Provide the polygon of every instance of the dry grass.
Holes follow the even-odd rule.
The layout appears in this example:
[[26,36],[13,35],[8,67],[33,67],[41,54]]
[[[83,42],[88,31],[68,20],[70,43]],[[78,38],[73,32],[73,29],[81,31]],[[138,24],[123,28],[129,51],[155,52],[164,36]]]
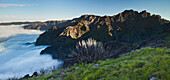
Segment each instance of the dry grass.
[[87,41],[83,40],[78,42],[76,46],[76,49],[72,50],[71,49],[71,54],[69,55],[70,59],[70,61],[74,63],[87,62],[87,63],[91,62],[95,62],[95,61],[108,59],[110,54],[107,52],[109,51],[104,48],[102,43],[101,42],[97,42],[97,41],[91,38],[90,37]]

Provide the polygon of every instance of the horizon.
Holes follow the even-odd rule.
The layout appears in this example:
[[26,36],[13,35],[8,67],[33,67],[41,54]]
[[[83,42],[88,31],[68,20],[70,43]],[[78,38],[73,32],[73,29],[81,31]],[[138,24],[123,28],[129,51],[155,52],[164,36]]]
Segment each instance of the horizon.
[[28,0],[30,1],[24,0],[11,0],[13,1],[7,0],[0,0],[0,12],[1,10],[0,17],[0,21],[24,21],[22,20],[29,21],[38,21],[57,20],[66,20],[76,18],[81,16],[82,15],[86,14],[91,15],[91,14],[95,15],[104,16],[104,15],[111,16],[115,15],[124,11],[124,10],[128,10],[132,9],[135,11],[141,12],[141,11],[145,10],[150,13],[153,14],[159,15],[164,19],[170,20],[170,14],[169,16],[170,11],[168,11],[168,9],[170,6],[168,3],[170,2],[170,1],[166,0],[157,0],[153,2],[153,0],[145,0],[139,1],[131,0],[125,1],[127,0],[109,0],[105,1],[101,0],[88,0],[84,1],[74,0],[50,0]]

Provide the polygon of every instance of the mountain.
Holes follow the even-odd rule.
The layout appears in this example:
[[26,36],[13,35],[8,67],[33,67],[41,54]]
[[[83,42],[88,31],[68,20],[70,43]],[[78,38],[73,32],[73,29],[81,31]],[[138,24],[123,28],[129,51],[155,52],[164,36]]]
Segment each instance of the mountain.
[[47,30],[53,27],[57,27],[55,26],[60,27],[62,27],[67,25],[70,24],[70,20],[63,20],[59,21],[50,21],[35,23],[24,26],[24,29],[30,29],[43,30]]
[[[36,27],[39,26],[44,26],[50,28],[47,31],[40,35],[35,44],[38,45],[51,45],[51,46],[42,51],[41,54],[51,54],[54,58],[62,60],[66,61],[65,60],[67,59],[70,52],[69,51],[70,48],[75,48],[76,43],[81,40],[87,40],[88,38],[92,38],[103,43],[105,47],[109,46],[112,50],[112,51],[115,56],[113,57],[119,57],[117,56],[121,54],[129,51],[133,49],[140,48],[144,46],[151,45],[152,47],[152,41],[154,42],[155,39],[158,39],[161,47],[161,44],[169,44],[169,41],[165,41],[164,38],[163,34],[169,34],[170,28],[170,21],[161,18],[161,16],[153,14],[152,16],[149,12],[144,11],[140,12],[132,10],[125,10],[125,11],[116,15],[112,16],[107,16],[87,15],[82,15],[81,17],[72,19],[73,20],[61,21],[48,21],[44,23],[29,25],[31,30],[34,27],[38,29],[41,29],[41,27]],[[47,29],[48,28],[44,28],[42,29]],[[156,45],[156,40],[155,43]]]
[[37,21],[35,22],[9,22],[7,23],[3,22],[5,23],[0,23],[0,25],[16,25],[27,24],[31,24],[31,25],[35,23],[41,23]]
[[[51,29],[47,31],[38,38],[36,44],[38,45],[42,45],[41,43],[47,44],[50,45],[54,45],[55,43],[55,41],[54,41],[56,37],[62,37],[60,36],[70,37],[71,39],[86,38],[89,36],[94,38],[98,40],[105,41],[105,42],[109,39],[122,41],[129,42],[135,42],[147,39],[160,33],[168,27],[169,27],[169,21],[160,18],[162,17],[158,15],[152,15],[149,13],[145,11],[143,11],[139,13],[137,11],[129,10],[125,10],[125,11],[114,16],[103,16],[103,17],[92,15],[84,15],[79,18],[74,19],[68,22],[69,23],[64,25],[66,26],[59,26],[58,33],[59,31],[58,35],[55,31],[57,30]],[[46,41],[44,42],[40,39],[44,37],[45,37],[46,34],[50,34],[51,33],[56,36],[52,37],[50,37],[50,40],[46,39],[43,39]],[[60,30],[61,31],[63,32],[60,33]],[[104,37],[106,38],[108,39],[104,39]],[[58,27],[58,26],[54,26],[57,27]]]

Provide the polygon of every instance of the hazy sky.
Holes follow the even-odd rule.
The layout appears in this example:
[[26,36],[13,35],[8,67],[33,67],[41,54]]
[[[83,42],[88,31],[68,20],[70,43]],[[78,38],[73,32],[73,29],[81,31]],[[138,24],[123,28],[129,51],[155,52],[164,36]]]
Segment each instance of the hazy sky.
[[170,0],[0,0],[0,20],[31,20],[38,20],[57,19],[72,19],[72,18],[81,16],[82,14],[86,14],[105,15],[109,15],[111,16],[119,13],[125,10],[126,9],[133,9],[138,11],[147,10],[147,11],[152,13],[153,14],[158,14],[162,16],[162,17],[170,20]]

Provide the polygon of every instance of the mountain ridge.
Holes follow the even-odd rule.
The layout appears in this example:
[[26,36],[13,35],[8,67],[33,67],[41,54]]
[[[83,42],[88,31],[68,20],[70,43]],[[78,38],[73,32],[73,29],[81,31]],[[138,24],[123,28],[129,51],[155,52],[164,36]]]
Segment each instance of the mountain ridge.
[[[34,23],[23,27],[26,29],[34,29],[43,30],[47,30],[55,26],[61,27],[64,26],[60,24],[62,24],[66,25],[65,22],[69,24],[70,24],[71,21],[74,22],[79,20],[84,17],[84,18],[91,17],[116,17],[114,16],[125,14],[129,12],[134,12],[136,14],[143,14],[143,17],[146,17],[146,15],[152,16],[156,16],[161,18],[161,16],[153,14],[151,15],[150,13],[146,12],[146,10],[140,12],[132,10],[125,10],[124,12],[116,14],[117,15],[110,16],[104,15],[106,16],[102,16],[90,14],[91,15],[86,14],[79,16],[81,17],[70,19],[72,20],[52,20],[44,22]],[[164,19],[162,20],[166,20],[168,23],[168,20]]]
[[[82,15],[81,17],[66,21],[62,23],[62,22],[56,25],[62,25],[60,26],[53,26],[45,32],[39,36],[36,41],[35,45],[50,45],[52,46],[48,47],[42,51],[41,50],[41,54],[51,54],[53,58],[62,60],[67,64],[73,64],[67,62],[68,57],[69,53],[69,49],[73,48],[74,49],[77,42],[83,40],[87,40],[88,38],[92,38],[98,41],[103,43],[105,47],[106,47],[110,46],[115,58],[119,55],[121,54],[137,48],[142,48],[140,47],[148,45],[143,43],[147,43],[150,38],[156,39],[158,38],[153,38],[164,33],[169,34],[170,27],[170,23],[168,20],[162,19],[161,20],[161,16],[157,15],[152,15],[149,13],[145,11],[140,12],[132,10],[125,10],[125,11],[116,15],[112,16],[106,16],[86,15]],[[162,42],[165,43],[165,44],[170,42]],[[164,39],[163,37],[160,41]],[[49,24],[53,24],[53,21],[52,23]],[[150,41],[148,44],[151,43]],[[145,41],[147,42],[142,42]],[[121,48],[123,49],[118,49]]]
[[[123,26],[126,26],[133,28],[134,27],[130,27],[132,26],[130,25],[135,26],[137,25],[134,25],[134,21],[133,19],[129,20],[132,22],[127,22],[122,25],[122,24],[126,19],[128,14],[131,14],[130,18],[133,18],[136,14],[140,14],[136,16],[142,16],[138,18],[140,19],[141,18],[152,17],[156,17],[154,18],[158,20],[155,20],[151,18],[151,20],[149,21],[151,21],[155,24],[157,23],[158,25],[169,23],[168,21],[164,21],[159,15],[151,15],[145,11],[143,11],[139,13],[137,11],[129,10],[125,10],[124,12],[120,13],[117,15],[109,17],[110,16],[103,16],[103,17],[92,15],[82,15],[81,17],[73,19],[69,25],[67,23],[62,29],[60,26],[61,30],[64,28],[65,28],[62,32],[62,33],[57,36],[65,36],[69,37],[68,36],[74,39],[80,38],[82,36],[90,30],[88,29],[93,30],[95,30],[100,28],[100,26],[104,26],[105,27],[101,27],[105,30],[107,30],[108,35],[106,36],[113,36],[118,39],[119,39],[117,34],[116,33],[116,32],[121,31],[123,27],[126,29],[126,27]],[[139,22],[138,25],[139,26],[144,23],[141,22],[143,21],[137,21]],[[38,37],[36,44],[39,45],[39,39]],[[148,25],[151,23],[146,21],[145,20],[146,25]],[[123,32],[122,30],[122,34],[126,33],[125,31]],[[48,32],[50,32],[50,30],[45,31]],[[132,41],[130,40],[125,40],[128,41]],[[112,18],[116,18],[115,20]],[[153,28],[152,26],[151,24],[151,28]],[[49,45],[52,45],[50,44],[46,43]],[[124,37],[123,35],[121,38]],[[95,26],[94,27],[94,28],[91,27]],[[131,23],[129,24],[126,23]],[[56,27],[55,25],[54,27]],[[54,33],[53,35],[55,35]],[[104,35],[106,35],[105,33]],[[125,17],[122,17],[123,16]]]

